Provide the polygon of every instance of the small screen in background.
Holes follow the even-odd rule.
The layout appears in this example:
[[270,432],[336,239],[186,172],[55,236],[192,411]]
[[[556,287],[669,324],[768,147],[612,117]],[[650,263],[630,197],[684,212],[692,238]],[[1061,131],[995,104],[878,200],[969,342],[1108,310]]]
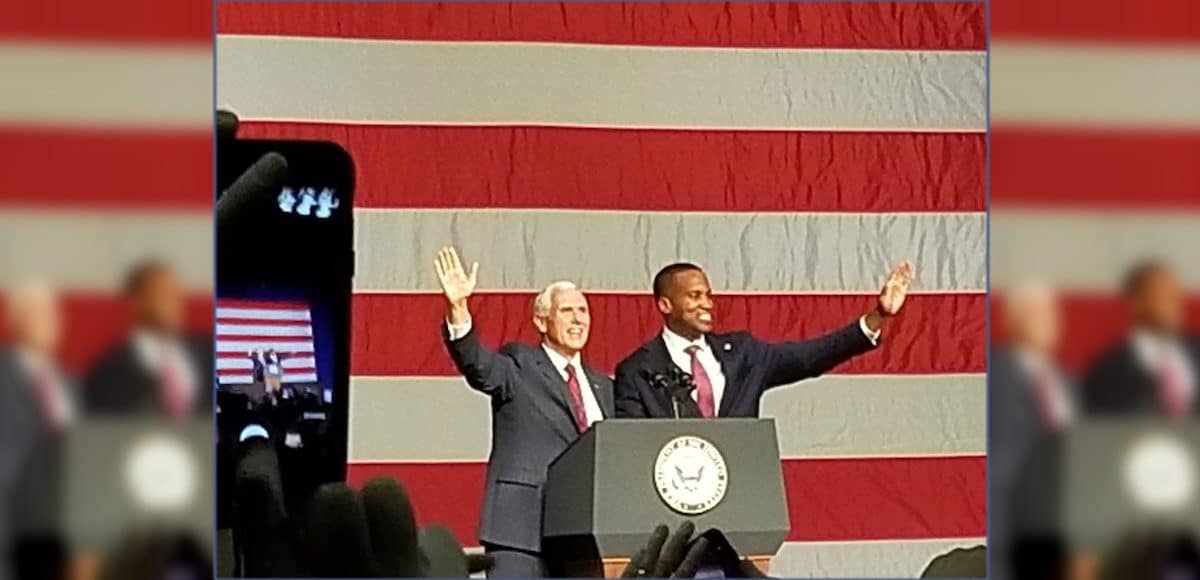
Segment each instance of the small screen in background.
[[329,187],[289,187],[283,187],[277,198],[279,208],[283,213],[314,217],[320,219],[329,219],[341,205],[341,201],[338,197],[336,189]]

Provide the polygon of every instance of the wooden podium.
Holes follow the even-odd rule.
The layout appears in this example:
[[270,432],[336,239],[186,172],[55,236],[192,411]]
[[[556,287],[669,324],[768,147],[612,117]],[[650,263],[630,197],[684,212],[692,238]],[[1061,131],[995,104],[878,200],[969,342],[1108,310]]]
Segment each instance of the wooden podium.
[[656,526],[664,523],[673,529],[687,519],[695,524],[697,535],[711,529],[720,530],[736,553],[750,558],[764,571],[790,529],[774,421],[770,419],[682,419],[674,420],[606,420],[595,424],[550,465],[544,490],[543,547],[552,576],[618,577],[634,553],[641,549]]

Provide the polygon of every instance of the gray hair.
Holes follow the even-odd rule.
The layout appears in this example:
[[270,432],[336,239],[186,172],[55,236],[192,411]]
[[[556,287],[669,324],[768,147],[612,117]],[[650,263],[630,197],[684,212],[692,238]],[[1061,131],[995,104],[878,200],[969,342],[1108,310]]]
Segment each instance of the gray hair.
[[569,281],[557,281],[550,284],[536,296],[533,302],[533,313],[535,317],[548,317],[552,309],[552,299],[557,294],[563,292],[578,290],[577,286],[573,283]]

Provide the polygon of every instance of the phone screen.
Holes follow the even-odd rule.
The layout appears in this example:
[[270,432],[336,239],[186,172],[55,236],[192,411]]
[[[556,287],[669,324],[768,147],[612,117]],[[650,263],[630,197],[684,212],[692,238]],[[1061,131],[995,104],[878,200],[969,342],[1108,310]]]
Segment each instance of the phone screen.
[[217,231],[217,293],[215,320],[216,403],[218,442],[218,521],[227,501],[237,444],[249,437],[268,437],[277,450],[289,500],[302,500],[319,483],[343,480],[345,475],[349,362],[349,330],[352,269],[354,168],[348,154],[336,144],[320,142],[241,140],[221,144],[218,154],[218,182],[222,191],[265,153],[273,150],[288,160],[288,178],[277,191],[261,192],[227,231]]

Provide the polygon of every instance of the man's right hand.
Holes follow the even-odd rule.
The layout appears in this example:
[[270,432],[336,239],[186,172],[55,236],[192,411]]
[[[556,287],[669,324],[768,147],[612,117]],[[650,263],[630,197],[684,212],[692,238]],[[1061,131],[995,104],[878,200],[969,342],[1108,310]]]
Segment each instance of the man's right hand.
[[478,262],[473,263],[469,275],[465,270],[455,248],[447,246],[440,250],[435,260],[435,268],[448,303],[447,319],[453,325],[460,325],[466,323],[470,318],[469,311],[467,307],[467,298],[474,292],[477,280]]

